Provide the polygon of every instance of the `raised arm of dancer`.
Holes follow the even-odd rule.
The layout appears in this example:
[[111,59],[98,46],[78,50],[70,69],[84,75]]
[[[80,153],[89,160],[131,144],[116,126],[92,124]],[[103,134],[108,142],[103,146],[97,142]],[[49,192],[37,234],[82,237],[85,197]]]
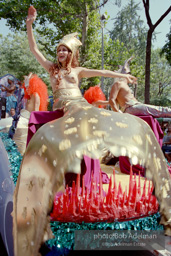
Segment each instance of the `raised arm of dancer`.
[[32,6],[30,6],[28,11],[28,15],[26,20],[27,32],[28,38],[30,49],[33,54],[37,60],[41,65],[44,68],[49,72],[49,69],[53,63],[52,62],[47,60],[39,50],[36,43],[33,33],[32,26],[33,22],[36,20],[37,13],[36,9]]

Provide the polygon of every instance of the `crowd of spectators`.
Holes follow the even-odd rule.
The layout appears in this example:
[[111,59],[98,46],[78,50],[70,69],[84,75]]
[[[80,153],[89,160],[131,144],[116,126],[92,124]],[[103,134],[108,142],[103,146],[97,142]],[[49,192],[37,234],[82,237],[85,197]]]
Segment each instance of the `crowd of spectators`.
[[[13,76],[9,76],[7,79],[7,82],[4,84],[0,84],[0,119],[9,117],[14,116],[14,115],[16,111],[19,99],[22,93],[24,96],[24,90],[22,87],[22,83],[14,78]],[[23,101],[23,106],[21,107],[24,107],[24,103]]]

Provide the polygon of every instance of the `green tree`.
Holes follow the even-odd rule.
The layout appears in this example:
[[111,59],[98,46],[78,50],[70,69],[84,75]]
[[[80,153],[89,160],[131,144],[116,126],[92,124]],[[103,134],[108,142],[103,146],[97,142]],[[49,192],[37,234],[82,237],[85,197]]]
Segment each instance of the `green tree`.
[[[0,67],[1,72],[0,76],[2,76],[8,73],[12,74],[20,80],[23,81],[23,75],[27,75],[31,72],[36,74],[43,79],[46,84],[49,85],[47,72],[40,66],[30,51],[27,38],[25,33],[24,32],[22,33],[16,33],[13,35],[9,35],[5,37],[4,38],[1,34],[0,39],[0,54],[1,58]],[[43,55],[46,55],[45,51]]]
[[[108,53],[109,51],[108,59],[108,63],[113,66],[117,71],[117,65],[123,65],[126,59],[131,58],[129,57],[134,56],[134,58],[131,62],[131,73],[138,78],[137,96],[140,101],[144,102],[144,87],[145,65],[145,61],[146,39],[147,30],[143,21],[139,15],[140,6],[139,8],[140,3],[136,3],[134,0],[130,0],[127,5],[118,12],[114,21],[113,28],[110,33],[111,40],[113,41],[109,42]],[[116,49],[113,51],[112,53],[112,49]]]
[[170,32],[166,35],[167,39],[167,41],[165,45],[163,47],[161,51],[161,55],[165,55],[165,56],[167,60],[171,67],[171,26],[170,28]]
[[[127,59],[134,53],[131,51],[128,52],[127,48],[123,43],[118,40],[112,40],[111,38],[107,39],[107,37],[104,44],[104,69],[108,69],[111,70],[116,71],[119,69],[119,65],[123,65],[123,64],[125,61]],[[104,78],[104,92],[107,97],[108,98],[111,87],[113,83],[113,79],[111,78]],[[99,82],[100,84],[100,81]]]
[[[108,0],[99,1],[101,0],[94,1],[92,0],[67,0],[49,1],[42,0],[38,1],[34,1],[34,7],[37,9],[38,15],[35,23],[37,28],[37,24],[42,25],[37,29],[40,34],[50,39],[45,43],[43,44],[46,50],[54,57],[54,52],[50,49],[57,44],[59,40],[65,35],[72,32],[78,31],[80,37],[82,41],[83,45],[83,52],[88,45],[87,35],[91,33],[92,38],[95,32],[93,31],[100,29],[100,15],[98,11],[100,7],[105,5]],[[11,1],[6,0],[0,2],[0,17],[6,19],[8,24],[12,30],[26,30],[25,21],[27,14],[28,8],[33,2],[32,0],[19,1],[15,0]],[[91,25],[92,21],[95,26],[93,30]],[[96,25],[94,21],[94,20],[96,20]]]
[[160,49],[153,50],[152,48],[151,63],[151,68],[150,87],[151,103],[156,105],[165,106],[170,106],[171,104],[171,77],[168,75],[170,70],[170,67],[165,57],[165,56],[160,57]]
[[[89,65],[86,67],[93,68],[99,68],[101,61],[100,55],[101,49],[99,34],[101,34],[101,30],[99,8],[105,5],[109,0],[79,0],[68,0],[48,1],[42,0],[34,2],[30,0],[19,1],[15,0],[11,1],[6,0],[0,2],[0,17],[6,19],[9,26],[13,31],[26,29],[25,22],[29,5],[33,3],[37,10],[38,14],[34,27],[35,27],[38,34],[45,39],[43,40],[38,38],[37,40],[40,45],[42,45],[43,49],[48,55],[52,56],[52,60],[55,61],[56,56],[56,52],[55,48],[60,38],[65,35],[69,33],[77,31],[81,40],[83,45],[81,49],[80,60],[80,65]],[[96,84],[96,78],[84,81],[83,82],[82,86],[87,87],[91,81],[92,85]],[[116,3],[117,5],[121,2],[118,0]]]
[[110,33],[110,36],[112,40],[118,40],[123,43],[128,52],[134,52],[135,57],[139,56],[143,64],[146,42],[146,37],[147,29],[146,29],[143,21],[140,17],[138,13],[140,9],[139,5],[141,4],[139,3],[135,3],[135,1],[134,0],[130,0],[128,4],[118,12],[115,19],[114,20],[113,28]]
[[142,0],[142,1],[144,5],[147,22],[149,29],[147,35],[146,52],[146,57],[145,74],[145,103],[150,103],[150,72],[151,56],[152,38],[153,33],[156,28],[161,22],[169,13],[171,10],[171,5],[168,9],[156,22],[157,23],[153,24],[151,19],[149,11],[150,7],[150,3],[149,0]]

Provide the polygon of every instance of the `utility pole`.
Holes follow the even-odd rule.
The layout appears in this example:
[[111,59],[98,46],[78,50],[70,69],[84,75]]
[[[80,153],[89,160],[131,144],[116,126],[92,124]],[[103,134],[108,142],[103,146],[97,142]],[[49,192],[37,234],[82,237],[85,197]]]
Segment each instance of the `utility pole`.
[[[101,18],[101,22],[102,34],[102,71],[104,68],[104,23],[106,19],[106,15],[104,13],[102,16],[101,14],[100,20]],[[101,77],[101,88],[104,93],[104,87],[103,80],[104,82],[104,77]]]

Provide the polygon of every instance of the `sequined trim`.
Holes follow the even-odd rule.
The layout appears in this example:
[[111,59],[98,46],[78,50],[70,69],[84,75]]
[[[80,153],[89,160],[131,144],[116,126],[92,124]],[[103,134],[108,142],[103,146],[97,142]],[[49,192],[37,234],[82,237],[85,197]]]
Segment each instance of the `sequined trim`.
[[78,87],[78,89],[76,88],[72,88],[74,89],[59,89],[57,90],[53,93],[54,101],[60,98],[76,97],[78,97],[82,96],[81,92]]

